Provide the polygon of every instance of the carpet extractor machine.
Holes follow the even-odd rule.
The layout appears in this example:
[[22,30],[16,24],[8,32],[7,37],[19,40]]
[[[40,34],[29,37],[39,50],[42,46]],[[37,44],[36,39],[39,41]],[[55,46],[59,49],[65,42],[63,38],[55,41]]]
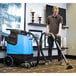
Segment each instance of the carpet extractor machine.
[[25,63],[25,67],[30,68],[30,67],[35,65],[35,63],[33,61],[33,53],[32,40],[28,35],[28,34],[32,34],[24,31],[12,29],[8,29],[6,30],[10,30],[11,33],[9,33],[11,34],[6,37],[7,44],[6,47],[6,54],[7,54],[5,58],[4,59],[4,64],[7,66],[13,66],[15,62],[17,65],[18,65],[22,63]]
[[[4,59],[4,64],[7,66],[13,66],[14,64],[21,65],[19,64],[24,63],[24,66],[27,68],[34,67],[38,65],[39,63],[40,51],[42,55],[45,59],[43,52],[40,50],[40,48],[39,44],[35,36],[33,36],[35,35],[30,32],[22,31],[23,30],[10,29],[6,29],[10,31],[10,34],[6,37],[5,38],[6,42],[7,40],[6,51],[6,57]],[[33,51],[34,53],[32,42],[32,37],[31,39],[30,35],[33,37],[36,42],[38,51],[37,52],[37,57],[36,61],[32,60],[34,59],[33,56]]]

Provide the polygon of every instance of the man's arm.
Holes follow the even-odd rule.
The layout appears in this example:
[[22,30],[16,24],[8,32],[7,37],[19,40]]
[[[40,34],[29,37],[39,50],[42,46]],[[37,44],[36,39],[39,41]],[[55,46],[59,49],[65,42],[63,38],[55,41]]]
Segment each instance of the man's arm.
[[49,25],[47,25],[46,28],[46,34],[49,35]]
[[57,36],[60,36],[61,34],[62,27],[62,23],[60,23],[59,26],[59,30]]
[[50,24],[50,22],[49,15],[46,22],[46,34],[49,35],[49,30],[50,26],[49,28]]

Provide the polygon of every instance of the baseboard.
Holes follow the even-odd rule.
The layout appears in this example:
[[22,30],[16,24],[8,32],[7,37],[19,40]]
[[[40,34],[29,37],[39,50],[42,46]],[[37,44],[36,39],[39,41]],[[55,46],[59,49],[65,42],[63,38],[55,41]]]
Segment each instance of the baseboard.
[[[58,59],[58,56],[52,56],[52,59]],[[43,60],[45,59],[41,56],[40,55],[39,60]],[[50,58],[47,56],[44,57],[48,60]],[[34,60],[38,59],[36,58],[38,57],[34,57]]]
[[[76,59],[76,56],[72,55],[65,55],[66,58],[71,59]],[[58,58],[57,54],[56,56],[52,56],[52,59],[58,59]],[[47,59],[49,59],[49,57],[47,56],[44,57]],[[43,57],[38,58],[41,60],[43,60]],[[38,57],[34,57],[35,61],[37,58]]]
[[67,55],[65,56],[69,59],[76,59],[76,55]]

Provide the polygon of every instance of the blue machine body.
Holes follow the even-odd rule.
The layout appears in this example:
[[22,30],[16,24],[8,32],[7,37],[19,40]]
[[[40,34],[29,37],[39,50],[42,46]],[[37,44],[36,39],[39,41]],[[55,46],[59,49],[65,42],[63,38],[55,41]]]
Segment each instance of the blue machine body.
[[7,54],[29,54],[27,55],[32,54],[33,54],[33,51],[32,40],[29,36],[23,35],[18,34],[17,43],[16,45],[8,44],[8,42],[6,48],[7,46]]

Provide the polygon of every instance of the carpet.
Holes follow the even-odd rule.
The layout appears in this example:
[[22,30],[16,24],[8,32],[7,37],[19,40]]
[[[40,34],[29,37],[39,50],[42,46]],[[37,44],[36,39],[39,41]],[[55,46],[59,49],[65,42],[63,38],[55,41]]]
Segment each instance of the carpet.
[[76,60],[74,59],[75,60],[69,59],[70,64],[73,66],[73,69],[71,69],[67,70],[66,67],[65,63],[63,61],[64,65],[64,66],[58,64],[57,60],[53,60],[53,63],[52,64],[44,65],[38,65],[37,67],[33,67],[29,69],[25,68],[17,67],[16,66],[12,67],[8,67],[4,66],[1,62],[0,65],[0,73],[76,73]]

